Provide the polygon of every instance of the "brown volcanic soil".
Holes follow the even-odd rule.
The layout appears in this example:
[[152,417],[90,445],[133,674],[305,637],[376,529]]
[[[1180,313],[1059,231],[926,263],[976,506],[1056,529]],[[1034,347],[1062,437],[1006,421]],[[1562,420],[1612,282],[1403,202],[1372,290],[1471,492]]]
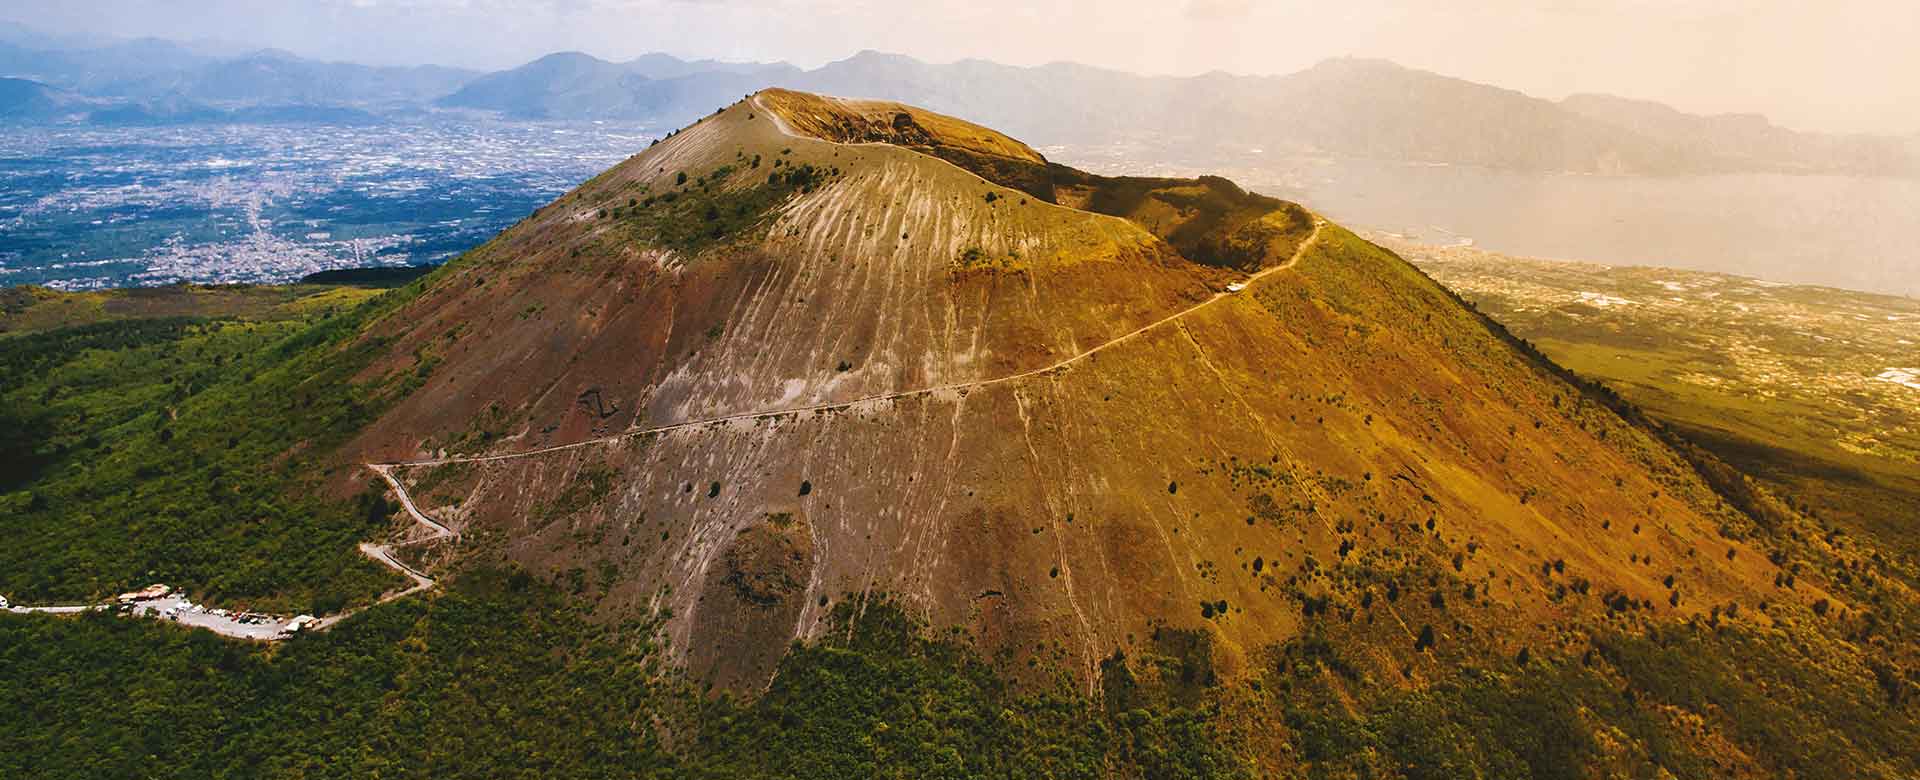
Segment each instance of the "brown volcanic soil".
[[[1579,621],[1673,619],[1731,601],[1823,597],[1813,586],[1780,593],[1765,552],[1728,538],[1749,526],[1664,445],[1583,395],[1399,258],[1328,225],[1295,266],[1268,274],[1250,288],[1051,373],[824,411],[719,423],[528,457],[397,470],[397,476],[436,485],[421,501],[474,535],[504,538],[506,556],[576,585],[609,616],[668,607],[673,646],[697,673],[728,687],[756,687],[791,640],[816,636],[836,602],[890,593],[941,629],[960,626],[1011,669],[1058,667],[1093,684],[1102,658],[1195,654],[1227,676],[1314,621],[1339,621],[1375,663],[1419,672],[1415,635],[1432,625],[1438,653],[1472,633],[1549,645]],[[1241,275],[1192,260],[1147,224],[1052,204],[911,148],[789,137],[766,114],[799,98],[737,103],[605,173],[440,273],[428,292],[369,336],[390,340],[390,359],[369,371],[422,366],[426,384],[366,431],[350,450],[377,461],[524,451],[637,428],[985,380],[1042,368],[1204,300]],[[670,192],[693,193],[721,165],[742,169],[709,190],[747,192],[776,161],[840,172],[796,194],[732,239],[687,252],[637,239],[610,210]],[[1296,206],[1257,214],[1228,208],[1230,231],[1261,223],[1257,268],[1282,263],[1310,228]],[[916,113],[914,143],[1025,150],[1005,137]],[[893,108],[800,100],[812,112],[851,105],[847,116],[787,116],[795,127],[858,127]],[[1225,192],[1205,181],[1153,184]]]

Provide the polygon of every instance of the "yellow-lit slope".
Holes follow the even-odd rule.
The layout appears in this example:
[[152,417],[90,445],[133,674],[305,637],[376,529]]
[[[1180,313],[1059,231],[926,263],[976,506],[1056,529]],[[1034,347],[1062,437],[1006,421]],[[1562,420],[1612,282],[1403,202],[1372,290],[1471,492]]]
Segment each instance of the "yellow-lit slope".
[[[355,449],[371,461],[437,461],[395,470],[435,514],[479,537],[503,540],[505,555],[575,586],[610,615],[670,608],[673,646],[697,673],[730,687],[759,685],[790,641],[815,635],[836,603],[892,595],[940,627],[961,627],[1012,669],[1063,670],[1090,682],[1117,651],[1139,664],[1166,657],[1229,674],[1314,624],[1350,643],[1354,657],[1413,676],[1471,634],[1517,644],[1562,642],[1580,621],[1679,619],[1731,601],[1819,597],[1815,586],[1777,595],[1765,554],[1735,539],[1746,525],[1670,451],[1529,357],[1412,267],[1335,226],[1261,216],[1230,196],[1222,230],[1264,224],[1247,290],[1215,297],[1247,275],[1196,262],[1143,225],[1026,196],[933,155],[891,144],[844,143],[796,131],[833,100],[766,92],[705,119],[599,177],[462,260],[380,334],[392,366],[423,365],[424,386],[365,433]],[[1144,214],[1187,184],[1145,180],[1150,186],[1100,184]]]
[[756,103],[784,121],[793,132],[817,138],[844,143],[885,143],[909,147],[952,147],[970,152],[1044,164],[1046,159],[1025,144],[993,130],[952,117],[890,101],[847,99],[781,89],[767,89],[754,96]]

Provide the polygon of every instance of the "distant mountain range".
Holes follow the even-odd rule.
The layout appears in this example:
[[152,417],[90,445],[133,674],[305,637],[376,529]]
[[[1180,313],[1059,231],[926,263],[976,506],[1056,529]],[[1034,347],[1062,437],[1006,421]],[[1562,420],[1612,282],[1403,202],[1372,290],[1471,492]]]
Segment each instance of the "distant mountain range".
[[402,107],[424,103],[446,95],[481,75],[477,72],[436,66],[382,67],[313,61],[279,50],[261,50],[230,57],[210,56],[178,43],[153,39],[141,39],[82,49],[39,49],[17,40],[0,40],[0,75],[31,80],[91,97],[130,101],[187,100],[228,108],[278,104],[321,105],[370,109]]
[[15,29],[0,37],[0,75],[36,83],[38,89],[11,84],[0,95],[0,122],[378,121],[382,117],[446,111],[481,111],[521,120],[632,120],[668,127],[681,125],[756,89],[777,86],[831,94],[898,100],[975,118],[1044,145],[1092,145],[1122,142],[1206,154],[1257,149],[1270,154],[1321,155],[1482,166],[1525,171],[1656,175],[1750,171],[1920,176],[1920,137],[1806,134],[1778,127],[1757,115],[1693,116],[1661,104],[1603,95],[1577,95],[1558,102],[1371,59],[1333,59],[1291,75],[1249,76],[1213,73],[1190,77],[1145,76],[1067,63],[1022,68],[974,59],[938,65],[899,55],[869,51],[807,71],[789,64],[689,61],[658,53],[616,63],[575,52],[551,54],[516,68],[487,74],[438,66],[384,67],[314,61],[271,49],[236,55],[151,38],[88,46],[32,36]]
[[0,78],[0,121],[42,121],[60,117],[72,109],[75,100],[71,95],[30,80],[10,78]]
[[570,52],[548,55],[518,68],[481,76],[436,102],[441,107],[489,110],[520,118],[617,119],[662,120],[672,125],[710,111],[715,102],[772,84],[790,83],[804,72],[786,63],[725,63],[708,60],[688,62],[663,54],[650,54],[626,63],[607,62],[582,53]]

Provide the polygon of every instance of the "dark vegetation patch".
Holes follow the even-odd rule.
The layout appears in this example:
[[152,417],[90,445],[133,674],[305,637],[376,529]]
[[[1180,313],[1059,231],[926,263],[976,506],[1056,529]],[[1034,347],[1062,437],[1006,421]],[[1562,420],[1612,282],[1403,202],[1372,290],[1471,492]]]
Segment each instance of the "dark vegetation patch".
[[1884,659],[1832,654],[1823,638],[1806,635],[1764,635],[1743,627],[1719,628],[1685,625],[1655,629],[1646,635],[1609,638],[1596,643],[1600,655],[1627,680],[1629,696],[1669,703],[1703,715],[1738,744],[1762,758],[1769,769],[1787,776],[1834,778],[1875,776],[1880,761],[1900,776],[1920,772],[1920,717],[1909,698],[1915,681],[1914,671],[1894,668]]
[[[1284,718],[1315,777],[1370,776],[1417,778],[1503,777],[1582,779],[1586,767],[1598,758],[1596,742],[1580,715],[1576,699],[1558,674],[1523,675],[1511,679],[1470,670],[1456,678],[1423,690],[1394,693],[1357,717],[1325,702],[1295,701],[1283,704]],[[1579,681],[1588,697],[1606,694],[1597,677]],[[1320,668],[1310,664],[1286,670],[1296,675]]]
[[742,602],[763,607],[773,607],[804,589],[811,560],[807,550],[793,534],[782,532],[792,524],[792,515],[769,516],[768,527],[756,526],[741,532],[723,554],[725,582]]
[[1145,705],[1108,713],[1064,685],[1026,691],[1012,686],[962,642],[928,638],[924,628],[892,604],[842,601],[833,614],[838,628],[824,632],[824,642],[797,647],[783,663],[766,695],[748,705],[725,700],[714,705],[705,721],[715,727],[700,734],[695,749],[707,777],[777,777],[781,778],[896,777],[1220,778],[1241,776],[1241,765],[1214,730],[1214,714],[1203,708]]
[[338,629],[269,649],[163,624],[94,615],[69,619],[0,615],[0,702],[11,724],[0,732],[0,776],[43,778],[375,777],[498,778],[508,766],[529,776],[647,776],[649,768],[670,765],[644,712],[672,701],[652,677],[661,656],[647,625],[604,626],[589,622],[556,592],[525,574],[487,569],[453,578],[440,595],[399,601],[364,613]]
[[558,589],[523,573],[483,567],[450,579],[443,594],[381,606],[330,632],[298,639],[272,651],[152,622],[97,616],[67,619],[0,614],[0,706],[15,716],[0,736],[0,776],[54,779],[108,777],[182,778],[283,776],[485,778],[526,777],[793,778],[900,777],[1223,778],[1243,776],[1209,709],[1145,705],[1109,714],[1066,686],[1016,690],[962,643],[928,638],[925,628],[888,603],[841,603],[822,642],[797,647],[782,661],[772,686],[755,700],[708,696],[667,669],[653,624],[593,621]]
[[690,255],[725,242],[763,223],[775,209],[797,194],[809,193],[841,174],[836,168],[820,168],[808,164],[780,168],[744,187],[724,187],[722,183],[737,173],[729,166],[723,166],[694,185],[640,198],[632,208],[617,209],[614,217],[637,240]]
[[[0,706],[17,716],[0,735],[0,775],[12,777],[190,777],[314,775],[368,776],[395,768],[439,778],[498,777],[501,767],[535,767],[541,776],[756,777],[1122,777],[1223,778],[1260,776],[1423,778],[1582,778],[1593,766],[1631,777],[1749,774],[1827,778],[1914,775],[1920,744],[1909,676],[1820,650],[1826,640],[1804,631],[1694,625],[1601,636],[1589,651],[1451,658],[1446,666],[1420,661],[1423,681],[1407,686],[1368,649],[1355,654],[1351,637],[1311,632],[1259,656],[1250,682],[1215,678],[1205,631],[1160,629],[1133,654],[1104,660],[1093,700],[1067,681],[1014,686],[963,640],[938,637],[887,601],[840,600],[820,641],[793,647],[760,697],[710,696],[666,667],[652,625],[589,619],[581,603],[523,573],[481,566],[447,578],[443,594],[377,607],[335,630],[268,649],[149,621],[0,614]],[[1247,727],[1268,735],[1257,743],[1236,738]]]
[[[126,374],[141,358],[161,356],[171,344],[210,327],[205,319],[180,317],[90,324],[24,335],[0,342],[0,490],[16,488],[34,479],[43,467],[88,444],[89,428],[119,425],[142,410],[130,404],[101,405],[61,403],[65,398],[101,389],[112,390],[136,380]],[[81,375],[66,383],[50,375],[57,367],[83,361],[91,362],[73,372]],[[158,385],[162,378],[150,370],[141,378]]]
[[[1730,425],[1723,428],[1670,419],[1669,428],[1719,459],[1797,501],[1803,510],[1840,522],[1894,548],[1911,561],[1920,561],[1920,526],[1911,520],[1920,516],[1920,473],[1900,473],[1899,468],[1864,469],[1860,462],[1848,462],[1780,444],[1762,431],[1731,424],[1729,415],[1716,416]],[[1759,500],[1743,496],[1743,507],[1757,513],[1765,512]]]
[[990,154],[952,146],[916,146],[916,150],[941,158],[996,184],[1019,191],[1045,202],[1055,202],[1053,177],[1048,164]]
[[386,267],[368,267],[327,270],[308,274],[298,281],[303,284],[329,284],[386,287],[399,286],[430,274],[437,266],[425,265],[421,266]]
[[263,285],[241,284],[211,285],[181,283],[156,287],[121,288],[76,292],[63,292],[35,286],[0,287],[0,336],[17,335],[119,321],[181,319],[199,320],[242,319],[251,321],[298,320],[317,310],[341,312],[376,294],[369,286],[346,289],[333,285]]
[[1192,262],[1247,271],[1257,270],[1268,257],[1284,259],[1311,230],[1312,217],[1299,205],[1246,191],[1227,179],[1215,176],[1186,179],[1098,176],[1053,163],[1048,170],[1057,190],[1074,188],[1085,210],[1132,219],[1161,237]]
[[[1816,656],[1828,640],[1811,633],[1760,633],[1746,627],[1690,624],[1599,636],[1590,650],[1550,656],[1522,648],[1510,663],[1490,657],[1437,671],[1433,682],[1410,689],[1379,685],[1366,662],[1344,654],[1341,643],[1315,633],[1290,641],[1277,652],[1258,690],[1280,710],[1310,777],[1498,777],[1581,778],[1594,766],[1610,765],[1614,775],[1699,777],[1747,774],[1825,778],[1910,775],[1920,766],[1920,716],[1887,689],[1897,673]],[[1753,766],[1735,773],[1722,738]]]

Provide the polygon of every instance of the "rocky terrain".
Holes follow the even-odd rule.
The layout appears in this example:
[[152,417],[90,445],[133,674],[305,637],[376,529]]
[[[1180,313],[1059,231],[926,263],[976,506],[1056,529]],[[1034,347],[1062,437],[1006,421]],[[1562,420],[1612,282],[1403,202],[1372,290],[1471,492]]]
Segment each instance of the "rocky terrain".
[[[77,614],[0,614],[0,707],[23,716],[0,736],[0,774],[41,777],[378,776],[921,777],[1908,777],[1920,769],[1917,570],[1894,521],[1857,497],[1898,502],[1897,482],[1854,482],[1773,441],[1714,436],[1712,406],[1689,420],[1554,362],[1539,331],[1513,332],[1416,266],[1300,205],[1248,192],[1224,177],[1152,178],[1079,172],[991,129],[908,105],[766,89],[676,131],[421,278],[367,278],[373,288],[9,294],[0,346],[0,513],[11,520],[0,569],[10,601],[66,605],[161,581],[197,603],[321,617],[324,629],[253,647],[169,623]],[[1608,271],[1542,273],[1514,314],[1578,315],[1563,332],[1605,332],[1605,317],[1697,289],[1754,308],[1804,292],[1670,276],[1600,285]],[[1901,338],[1860,317],[1909,315],[1885,298],[1772,331],[1752,322],[1739,368],[1813,365],[1804,357],[1756,359],[1860,322],[1859,340]],[[1903,374],[1840,361],[1873,391],[1908,392]],[[1732,388],[1679,371],[1670,383],[1724,401]],[[1849,445],[1892,454],[1904,433]]]
[[[892,593],[937,629],[964,629],[990,657],[1056,667],[1092,685],[1105,658],[1166,652],[1167,636],[1196,636],[1211,664],[1230,673],[1329,614],[1353,626],[1375,663],[1397,669],[1457,636],[1497,626],[1504,642],[1555,642],[1564,622],[1628,610],[1684,619],[1719,604],[1774,599],[1775,565],[1748,539],[1750,522],[1723,504],[1678,455],[1525,352],[1407,264],[1331,224],[1315,233],[1297,207],[1240,193],[1247,206],[1208,207],[1232,185],[1048,173],[1032,150],[985,129],[914,109],[772,91],[729,107],[609,171],[436,276],[423,295],[370,332],[392,344],[374,372],[429,365],[429,380],[362,433],[348,451],[401,467],[428,511],[500,540],[507,557],[562,581],[570,578],[611,615],[670,609],[672,644],[698,674],[749,687],[764,682],[781,647],[818,636],[838,603]],[[1225,232],[1259,251],[1246,263],[1209,263],[1189,224]],[[792,197],[748,224],[728,220],[770,187],[789,187]],[[681,235],[654,222],[664,208],[714,226],[710,235]],[[1199,306],[1249,273],[1291,260],[1299,261],[1212,305]],[[1156,326],[1081,361],[1062,362],[1149,325]],[[1396,601],[1419,581],[1419,605]],[[1808,582],[1797,597],[1825,596]]]

